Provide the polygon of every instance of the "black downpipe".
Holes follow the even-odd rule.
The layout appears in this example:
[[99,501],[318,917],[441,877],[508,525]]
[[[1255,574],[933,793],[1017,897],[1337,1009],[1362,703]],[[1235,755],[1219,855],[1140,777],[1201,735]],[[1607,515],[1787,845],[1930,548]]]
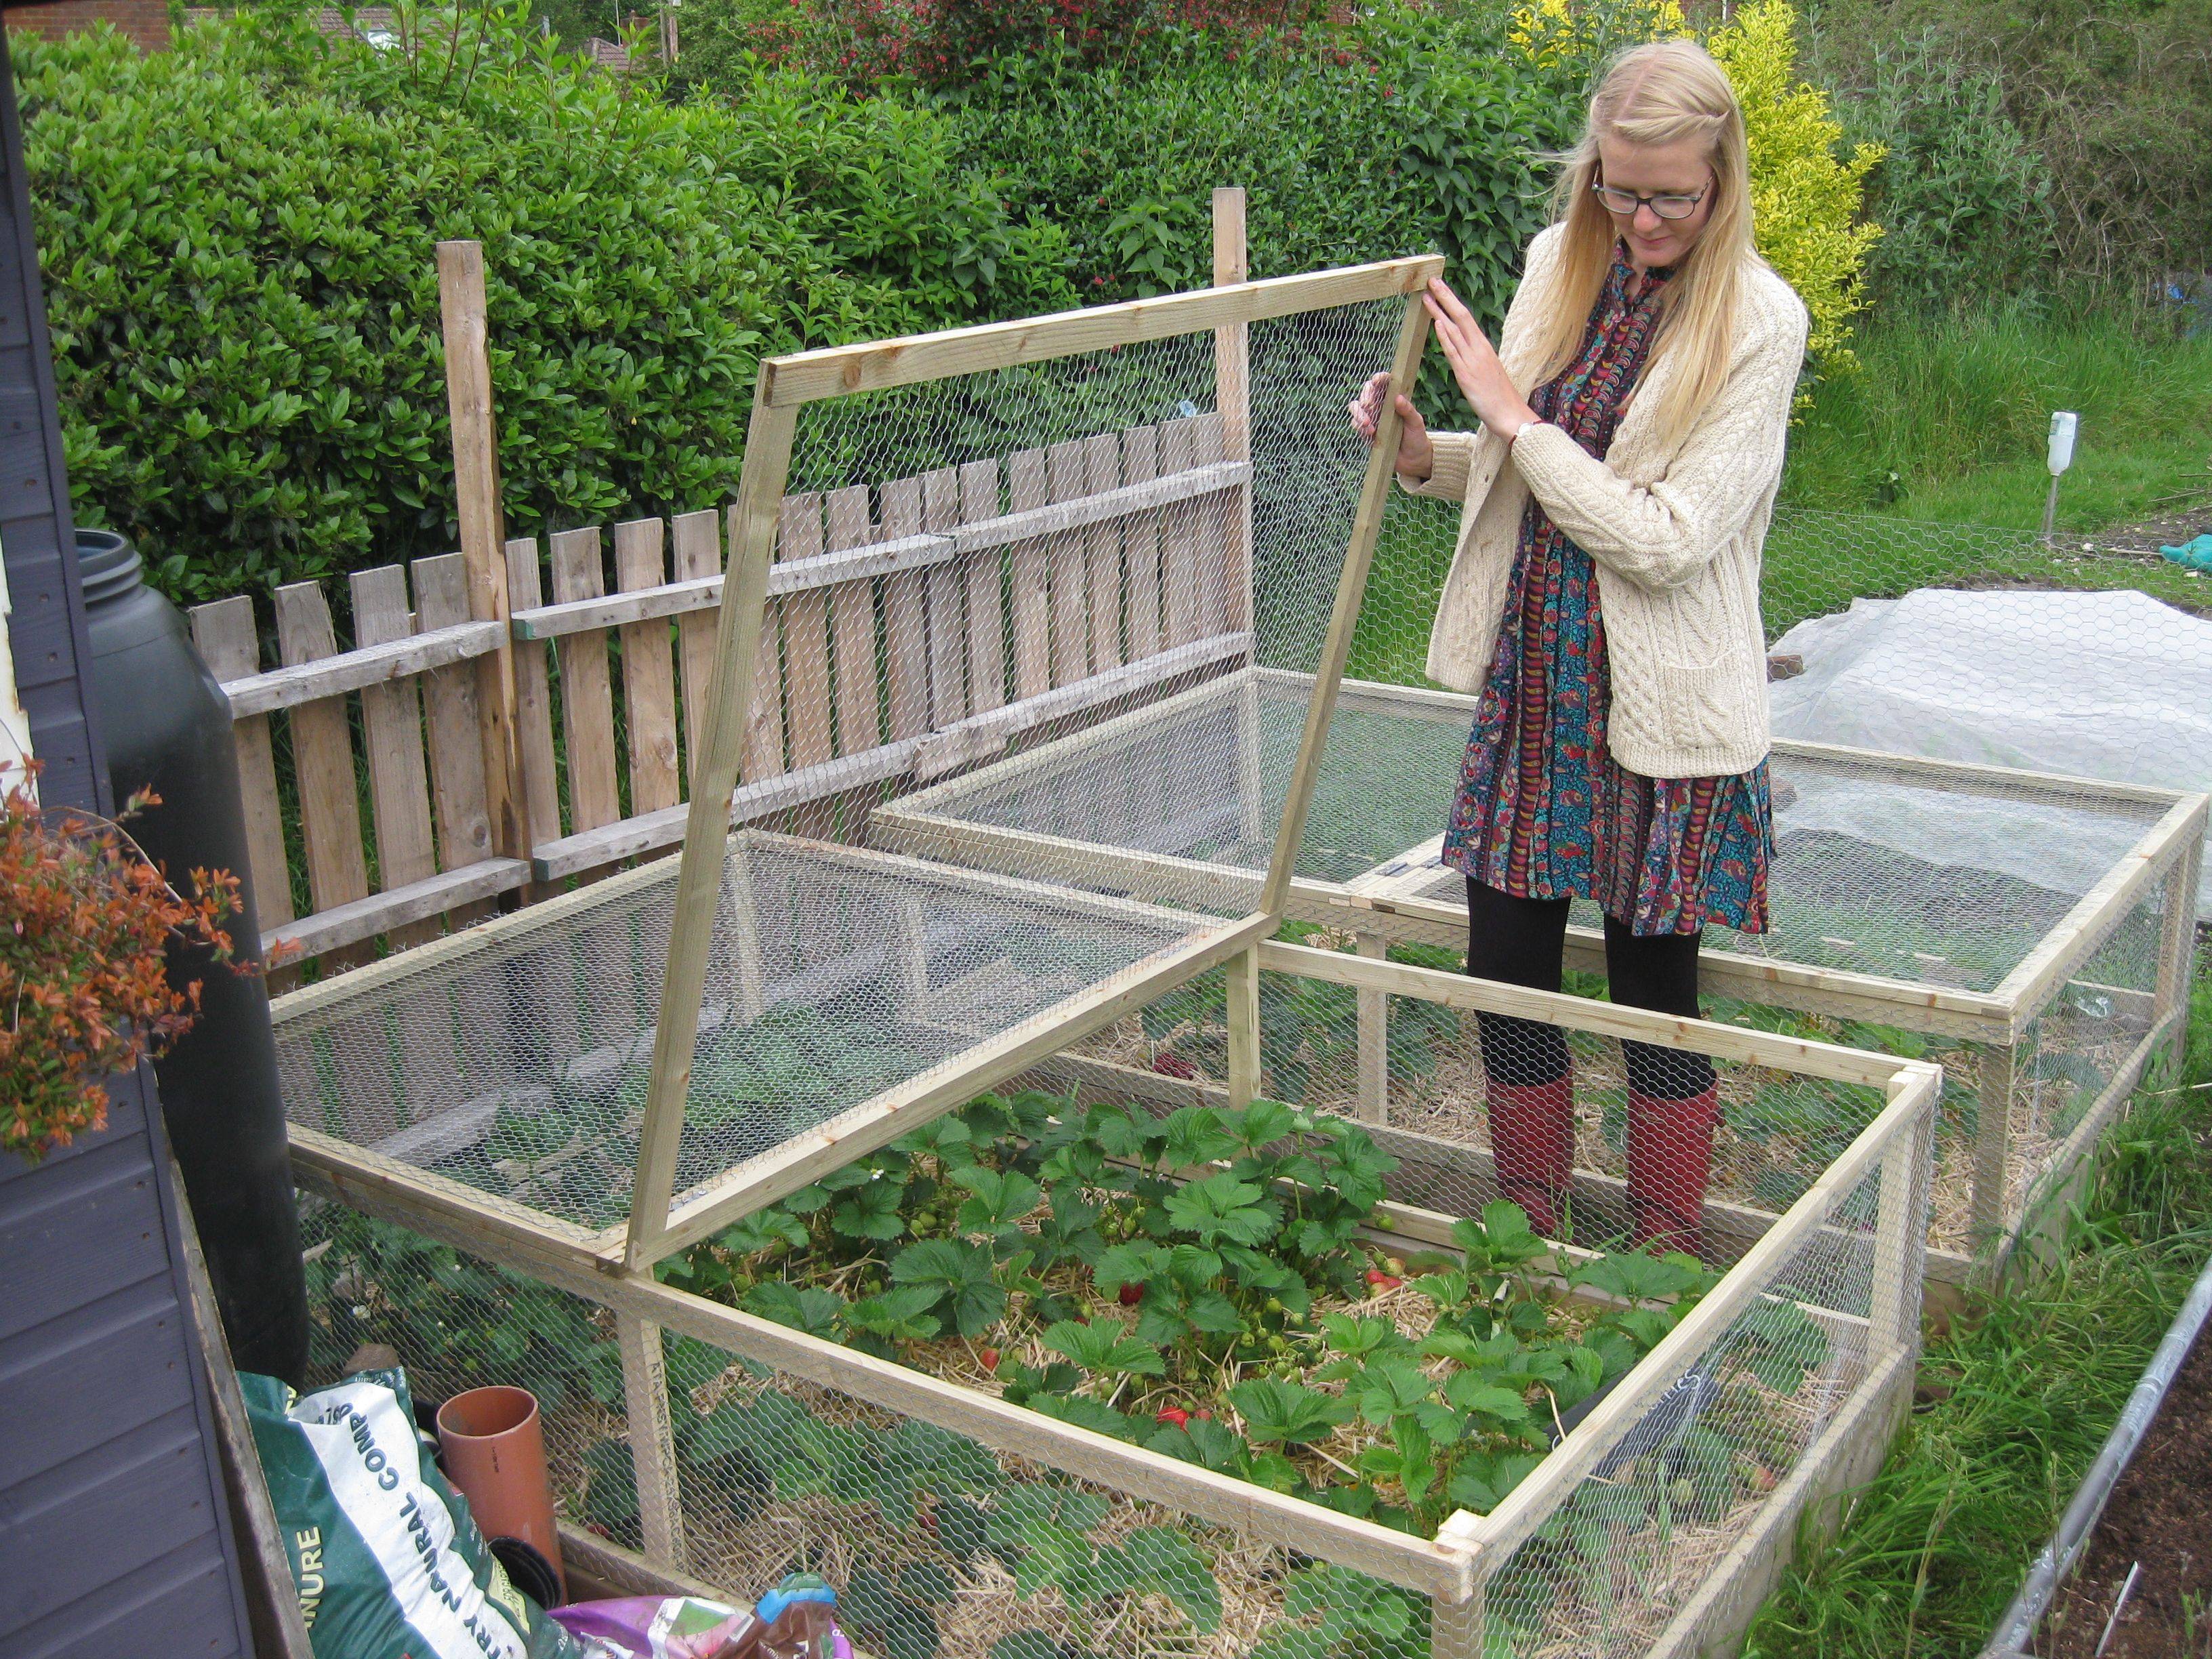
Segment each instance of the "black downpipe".
[[[240,1370],[279,1376],[298,1388],[307,1382],[307,1313],[282,1098],[264,983],[260,976],[172,957],[172,979],[201,979],[201,1015],[194,1026],[155,1066],[167,1131],[182,1173],[234,1359]],[[243,907],[229,925],[239,960],[260,962],[260,946],[228,704],[191,643],[184,616],[143,581],[141,558],[124,538],[106,531],[79,530],[76,535],[91,653],[83,674],[104,740],[112,796],[118,805],[149,786],[161,801],[125,827],[182,892],[193,868],[227,869],[240,879]]]

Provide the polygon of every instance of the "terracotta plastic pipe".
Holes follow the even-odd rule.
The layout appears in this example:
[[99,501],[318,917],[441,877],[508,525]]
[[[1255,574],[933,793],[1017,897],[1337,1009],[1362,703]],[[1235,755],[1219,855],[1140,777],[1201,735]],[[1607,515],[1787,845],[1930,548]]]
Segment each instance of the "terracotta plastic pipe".
[[551,1497],[538,1402],[527,1390],[513,1386],[490,1386],[466,1391],[445,1401],[436,1416],[445,1472],[468,1502],[474,1519],[486,1537],[512,1536],[530,1544],[550,1564],[565,1592],[565,1580]]

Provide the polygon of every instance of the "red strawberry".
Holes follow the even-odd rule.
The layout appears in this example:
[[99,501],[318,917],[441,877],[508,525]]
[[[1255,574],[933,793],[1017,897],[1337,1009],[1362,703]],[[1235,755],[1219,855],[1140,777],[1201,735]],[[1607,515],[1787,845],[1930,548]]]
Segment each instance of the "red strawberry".
[[1182,1427],[1188,1423],[1190,1413],[1181,1408],[1170,1406],[1161,1409],[1156,1415],[1156,1421],[1163,1425]]
[[1130,1307],[1140,1303],[1144,1292],[1142,1285],[1133,1283],[1124,1283],[1116,1294],[1121,1306]]
[[918,1511],[918,1517],[923,1526],[933,1532],[937,1529],[938,1523],[933,1512],[926,1510]]
[[1200,1075],[1196,1067],[1191,1061],[1176,1054],[1165,1051],[1157,1054],[1152,1063],[1152,1069],[1157,1073],[1187,1080],[1196,1080]]
[[1211,1421],[1214,1417],[1209,1407],[1200,1407],[1192,1412],[1191,1416],[1198,1419]]
[[986,1346],[978,1349],[976,1357],[987,1371],[995,1372],[1000,1363],[1000,1352],[996,1347]]
[[1364,1275],[1365,1282],[1376,1290],[1387,1291],[1401,1286],[1404,1281],[1401,1277],[1384,1272],[1378,1268],[1370,1268]]

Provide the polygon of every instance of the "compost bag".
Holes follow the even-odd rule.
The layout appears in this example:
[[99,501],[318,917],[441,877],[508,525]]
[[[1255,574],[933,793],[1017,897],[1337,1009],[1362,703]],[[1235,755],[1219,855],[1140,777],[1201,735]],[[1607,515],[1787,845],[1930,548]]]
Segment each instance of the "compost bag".
[[335,1386],[300,1396],[276,1378],[251,1375],[240,1376],[259,1457],[317,1659],[586,1659],[587,1650],[511,1584],[460,1498],[424,1454],[403,1371],[362,1372]]

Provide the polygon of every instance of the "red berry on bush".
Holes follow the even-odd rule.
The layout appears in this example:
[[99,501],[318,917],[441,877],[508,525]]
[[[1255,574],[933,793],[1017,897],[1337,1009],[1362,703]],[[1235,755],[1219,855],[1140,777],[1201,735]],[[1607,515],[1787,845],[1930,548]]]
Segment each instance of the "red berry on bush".
[[1163,1425],[1182,1427],[1188,1424],[1191,1414],[1183,1409],[1170,1406],[1161,1409],[1156,1415],[1156,1421]]
[[1128,1307],[1136,1305],[1141,1299],[1144,1292],[1142,1285],[1133,1283],[1124,1283],[1116,1293],[1121,1306]]
[[1152,1063],[1152,1068],[1156,1073],[1172,1077],[1185,1080],[1195,1080],[1199,1076],[1197,1067],[1188,1060],[1170,1052],[1164,1051],[1157,1054]]
[[1210,1408],[1200,1407],[1191,1412],[1191,1416],[1198,1419],[1210,1421],[1213,1419],[1213,1414]]
[[1366,1283],[1378,1291],[1387,1291],[1395,1289],[1404,1284],[1402,1279],[1377,1268],[1370,1268],[1364,1275]]
[[996,1347],[986,1346],[977,1350],[977,1358],[988,1371],[995,1372],[1000,1363],[1001,1354]]

